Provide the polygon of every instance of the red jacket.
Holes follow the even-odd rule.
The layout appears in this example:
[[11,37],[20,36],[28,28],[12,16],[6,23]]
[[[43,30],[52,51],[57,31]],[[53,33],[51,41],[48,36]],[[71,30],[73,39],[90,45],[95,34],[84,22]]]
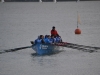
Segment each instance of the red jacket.
[[59,33],[55,30],[51,30],[51,35],[57,36],[58,34]]

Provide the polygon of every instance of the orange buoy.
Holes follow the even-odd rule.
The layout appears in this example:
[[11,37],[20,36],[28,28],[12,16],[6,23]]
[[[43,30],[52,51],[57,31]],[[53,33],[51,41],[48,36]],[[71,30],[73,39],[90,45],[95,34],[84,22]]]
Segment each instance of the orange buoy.
[[78,27],[75,31],[75,34],[81,34],[81,31]]
[[78,24],[81,24],[80,17],[78,13],[78,10],[77,12],[77,29],[75,29],[75,34],[81,34],[81,30],[78,28]]

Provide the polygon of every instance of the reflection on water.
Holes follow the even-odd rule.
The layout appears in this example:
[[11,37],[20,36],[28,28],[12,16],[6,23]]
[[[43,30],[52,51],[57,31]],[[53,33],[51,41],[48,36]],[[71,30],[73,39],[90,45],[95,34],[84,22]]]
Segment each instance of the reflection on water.
[[53,65],[56,65],[56,59],[55,59],[57,55],[58,54],[64,51],[64,50],[59,51],[58,49],[57,51],[51,54],[47,55],[46,54],[44,55],[39,55],[36,53],[31,53],[32,61],[34,63],[37,65],[42,66],[47,66],[51,67],[52,66],[53,68]]

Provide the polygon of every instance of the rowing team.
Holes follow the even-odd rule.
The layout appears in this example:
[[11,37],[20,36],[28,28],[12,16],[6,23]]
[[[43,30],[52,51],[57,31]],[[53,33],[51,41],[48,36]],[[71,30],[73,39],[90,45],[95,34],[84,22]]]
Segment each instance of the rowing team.
[[44,35],[37,36],[39,37],[33,42],[31,40],[31,44],[43,43],[48,44],[57,43],[62,42],[61,35],[60,37],[56,29],[55,30],[55,26],[53,26],[51,32],[51,36],[49,35],[42,36]]
[[52,36],[48,35],[44,35],[46,36],[41,35],[39,36],[38,37],[33,43],[31,40],[31,44],[39,44],[37,43],[48,44],[58,43],[62,42],[62,40],[60,36],[59,35],[55,37],[56,36],[50,35]]

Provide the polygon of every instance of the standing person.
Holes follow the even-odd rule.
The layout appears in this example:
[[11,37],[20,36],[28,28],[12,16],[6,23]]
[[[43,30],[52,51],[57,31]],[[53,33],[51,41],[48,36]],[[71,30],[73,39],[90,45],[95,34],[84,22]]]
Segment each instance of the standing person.
[[55,37],[59,35],[57,31],[56,29],[55,31],[55,26],[53,26],[51,32],[51,36],[54,36]]

